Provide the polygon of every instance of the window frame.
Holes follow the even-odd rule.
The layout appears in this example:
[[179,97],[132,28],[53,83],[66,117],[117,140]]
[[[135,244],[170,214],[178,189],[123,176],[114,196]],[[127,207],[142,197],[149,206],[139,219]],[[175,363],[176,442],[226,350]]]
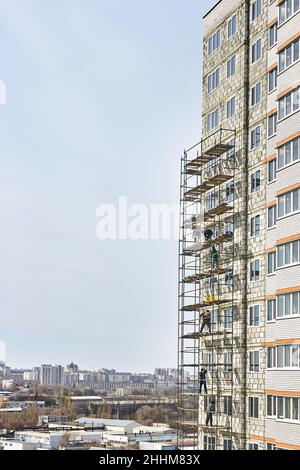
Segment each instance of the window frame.
[[249,326],[252,327],[259,327],[261,322],[260,321],[260,312],[261,306],[258,302],[257,304],[250,305],[249,310]]
[[250,282],[256,282],[260,281],[260,277],[261,265],[260,260],[261,259],[257,258],[251,261],[250,262]]
[[[300,86],[299,86],[293,90],[285,95],[280,99],[278,101],[278,121],[276,122],[280,122],[287,118],[291,116],[300,110]],[[295,105],[299,106],[295,108],[294,109]],[[290,111],[288,111],[288,108],[290,108]],[[297,96],[298,93],[298,98]]]
[[259,397],[251,396],[249,396],[248,399],[248,417],[252,419],[258,419],[259,417]]
[[[229,19],[227,23],[227,39],[229,39],[235,36],[237,32],[237,13],[236,13],[229,18]],[[235,31],[233,31],[233,24],[235,28]],[[233,21],[234,20],[236,21]]]
[[[269,50],[273,48],[278,42],[278,21],[268,28],[268,44]],[[271,41],[272,37],[272,32],[275,31],[274,36],[274,42]]]
[[236,54],[234,54],[227,60],[226,65],[226,76],[228,80],[236,74]]
[[260,192],[262,189],[262,174],[261,170],[257,170],[251,174],[250,177],[250,188],[251,194],[254,194]]
[[[272,138],[272,137],[276,136],[277,132],[277,123],[278,117],[277,112],[276,112],[269,116],[268,117],[268,124],[267,128],[268,132],[268,138]],[[272,125],[272,133],[270,133],[270,121]]]
[[261,147],[262,143],[262,126],[261,124],[250,130],[250,149],[253,150],[254,150]]
[[207,44],[208,56],[210,56],[218,50],[220,49],[222,41],[221,38],[221,28],[220,28],[214,32],[208,39]]
[[254,351],[249,351],[249,369],[248,367],[249,373],[259,373],[260,371],[260,350],[252,350]]
[[[278,66],[277,66],[268,72],[268,94],[270,94],[277,90],[278,85],[277,80],[278,82]],[[275,82],[274,83],[274,87],[272,88],[270,88],[271,83]],[[272,82],[271,81],[272,78]]]
[[262,0],[255,0],[251,5],[251,21],[252,23],[259,18],[262,14]]
[[251,45],[251,65],[253,65],[262,59],[263,53],[262,42],[262,38],[259,38],[256,42]]
[[[250,106],[253,107],[260,103],[262,99],[262,93],[263,89],[261,80],[254,85],[252,87],[250,93]],[[257,96],[259,96],[259,100],[258,98]],[[258,92],[259,89],[259,94]]]

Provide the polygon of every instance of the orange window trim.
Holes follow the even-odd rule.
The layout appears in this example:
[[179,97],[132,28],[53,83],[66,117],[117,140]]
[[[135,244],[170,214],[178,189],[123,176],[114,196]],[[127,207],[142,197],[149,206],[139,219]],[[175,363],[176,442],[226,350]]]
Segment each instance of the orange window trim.
[[256,440],[264,442],[269,442],[275,444],[275,442],[276,442],[274,438],[269,438],[264,436],[250,435],[249,438],[251,440]]
[[266,117],[269,117],[273,115],[277,112],[277,108],[275,108],[271,110],[268,112],[267,111]]
[[300,131],[295,132],[297,133],[292,134],[286,138],[278,142],[276,145],[277,148],[280,147],[294,139],[300,136]]
[[276,244],[279,245],[300,239],[300,234],[296,234],[291,236],[290,236],[276,241]]
[[277,158],[277,154],[275,153],[266,158],[262,160],[262,163],[267,163]]
[[276,293],[277,295],[280,294],[293,292],[297,292],[300,291],[300,285],[296,286],[287,288],[283,288],[283,289],[276,290]]
[[275,206],[276,206],[277,202],[276,199],[275,201],[271,201],[266,204],[266,207],[269,208]]
[[265,250],[265,252],[266,254],[275,252],[276,251],[276,247],[271,247]]
[[274,438],[270,438],[263,436],[251,435],[249,436],[250,440],[255,440],[259,441],[266,442],[276,445],[278,447],[285,448],[291,450],[300,450],[300,445],[283,443],[275,440]]
[[278,46],[277,51],[278,52],[280,52],[287,47],[287,46],[300,37],[300,32],[297,33],[283,43]]
[[300,396],[300,392],[298,391],[290,391],[272,390],[265,390],[264,394],[265,393],[267,395],[273,395],[287,397],[296,397]]
[[280,196],[295,189],[296,189],[300,188],[300,182],[287,187],[280,190],[275,194],[278,196]]
[[299,82],[298,82],[293,85],[292,85],[277,95],[277,100],[279,100],[291,92],[299,87]]
[[276,295],[274,294],[269,294],[265,296],[265,300],[267,300],[276,299]]
[[269,22],[268,25],[269,28],[278,23],[278,20],[279,19],[275,18]]
[[300,338],[294,338],[292,339],[282,339],[268,342],[264,342],[263,341],[262,346],[266,347],[271,346],[286,345],[295,344],[299,344],[300,342]]
[[270,72],[277,68],[278,64],[277,66],[277,63],[274,63],[274,64],[269,67],[268,66],[267,72]]

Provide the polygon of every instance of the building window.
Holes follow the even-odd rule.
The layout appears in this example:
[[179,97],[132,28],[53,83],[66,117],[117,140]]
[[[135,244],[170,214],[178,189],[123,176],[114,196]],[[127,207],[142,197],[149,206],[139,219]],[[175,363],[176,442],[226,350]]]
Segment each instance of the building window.
[[237,30],[237,16],[235,15],[231,18],[229,19],[228,24],[228,38],[232,37],[236,32]]
[[217,191],[213,191],[208,193],[205,199],[205,207],[207,211],[214,209],[219,205],[219,192]]
[[260,354],[259,350],[255,351],[251,351],[249,354],[249,371],[251,372],[255,372],[255,373],[259,372],[260,367],[260,363],[259,358],[260,360]]
[[262,41],[260,38],[259,40],[255,42],[252,46],[251,50],[252,52],[251,56],[251,60],[252,64],[253,64],[259,60],[262,56]]
[[252,87],[251,92],[251,106],[255,106],[257,104],[261,101],[262,93],[262,85],[260,81],[259,83],[258,83]]
[[253,21],[261,15],[262,11],[262,0],[255,0],[251,7],[251,15],[252,21]]
[[261,219],[260,215],[256,215],[256,216],[251,218],[250,223],[250,233],[251,237],[257,236],[260,235],[260,229],[261,223],[260,219]]
[[227,62],[227,78],[229,78],[235,74],[236,70],[236,57],[234,54]]
[[299,412],[300,406],[300,402],[299,398],[295,397],[273,397],[276,398],[276,418],[280,420],[284,420],[295,421],[299,422],[300,421]]
[[224,372],[231,372],[232,370],[232,353],[231,351],[227,351],[225,352],[224,353]]
[[278,197],[278,218],[286,216],[295,212],[298,212],[300,209],[300,189],[295,189],[297,190],[290,191]]
[[267,321],[270,322],[274,321],[276,318],[276,299],[271,299],[267,301]]
[[251,130],[251,150],[252,150],[259,147],[261,144],[261,126],[257,126],[255,129]]
[[275,113],[268,117],[268,136],[269,138],[275,136],[277,132],[277,113]]
[[277,168],[280,169],[300,159],[300,137],[296,137],[298,138],[292,140],[279,148],[278,151],[278,157]]
[[276,368],[276,347],[268,347],[267,350],[267,368],[270,369]]
[[226,451],[231,451],[232,449],[232,440],[230,439],[224,439],[223,442],[223,450]]
[[258,397],[249,397],[248,400],[248,416],[251,418],[258,418],[259,414],[259,401]]
[[220,47],[221,43],[221,31],[219,30],[209,38],[208,43],[208,54],[210,55]]
[[268,162],[268,183],[270,183],[276,180],[276,159],[274,159]]
[[203,446],[204,450],[216,450],[216,439],[214,436],[208,435],[204,435],[203,438]]
[[216,370],[216,362],[217,364],[216,353],[214,352],[210,352],[208,353],[202,353],[202,366],[204,366],[208,371],[212,372]]
[[248,450],[257,451],[259,448],[257,443],[249,443],[248,448]]
[[275,205],[269,208],[268,209],[268,228],[272,228],[276,226],[277,216],[277,206]]
[[291,345],[280,345],[273,349],[276,349],[276,366],[278,369],[283,368],[296,368],[298,369],[300,364],[299,355],[300,346],[298,344],[295,344]]
[[279,25],[283,24],[286,21],[299,10],[299,0],[284,0],[279,6]]
[[299,245],[300,241],[296,239],[296,241],[291,242],[278,246],[277,251],[277,264],[278,268],[284,266],[291,265],[299,263],[300,259],[299,258],[299,251],[300,246]]
[[233,236],[234,232],[234,224],[233,222],[229,222],[225,224],[225,228],[224,232],[226,236],[227,235]]
[[234,278],[233,273],[233,269],[230,269],[229,271],[225,273],[225,277],[224,282],[226,286],[233,286]]
[[267,416],[270,417],[276,417],[276,398],[275,396],[267,395]]
[[279,52],[279,72],[282,72],[287,68],[294,63],[299,60],[299,41],[300,43],[299,37],[298,39],[294,41],[285,48]]
[[226,106],[226,117],[227,119],[231,118],[235,115],[236,107],[236,99],[237,98],[233,97],[227,101]]
[[232,202],[234,200],[235,196],[235,185],[233,180],[226,184],[226,201],[228,202]]
[[291,316],[296,316],[300,315],[300,292],[292,292],[294,293],[290,293],[279,295],[277,298],[277,318],[281,318],[286,316],[290,317]]
[[276,23],[270,27],[269,30],[269,48],[272,48],[276,43],[277,45],[277,23]]
[[261,171],[259,170],[257,171],[251,175],[251,193],[257,192],[261,190]]
[[257,305],[250,306],[249,317],[249,325],[252,326],[259,326],[260,322],[260,306],[259,304],[255,304]]
[[229,330],[227,329],[231,330],[233,325],[233,309],[231,308],[226,308],[228,309],[224,309],[224,329]]
[[250,263],[250,281],[258,281],[260,277],[260,260],[258,259],[251,262]]
[[276,268],[276,251],[275,251],[271,253],[268,253],[267,257],[269,258],[267,260],[268,264],[268,274],[273,274],[275,272]]
[[297,88],[297,89],[287,94],[282,98],[279,100],[278,104],[279,120],[283,119],[288,116],[299,110],[300,104],[300,87]]
[[217,108],[207,116],[207,125],[208,131],[211,131],[219,125],[219,108]]
[[235,139],[231,139],[228,143],[228,145],[232,146],[232,148],[226,152],[226,158],[227,160],[231,159],[235,157]]
[[277,80],[278,70],[276,66],[275,68],[268,73],[268,92],[270,93],[277,89]]
[[212,73],[208,76],[208,93],[210,93],[220,86],[220,69],[218,68]]
[[228,416],[232,416],[232,397],[230,396],[224,396],[223,399],[223,410],[224,414]]

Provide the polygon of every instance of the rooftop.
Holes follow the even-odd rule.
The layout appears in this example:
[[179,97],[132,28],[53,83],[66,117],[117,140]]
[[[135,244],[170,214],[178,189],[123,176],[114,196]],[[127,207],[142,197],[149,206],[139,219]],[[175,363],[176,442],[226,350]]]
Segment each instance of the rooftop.
[[219,0],[207,13],[202,17],[205,18],[216,8],[217,4],[218,5],[223,1],[221,0]]
[[80,418],[76,420],[76,422],[88,424],[93,424],[93,423],[98,425],[101,424],[108,426],[124,427],[129,425],[140,426],[140,424],[132,420],[125,420],[111,419],[91,418]]

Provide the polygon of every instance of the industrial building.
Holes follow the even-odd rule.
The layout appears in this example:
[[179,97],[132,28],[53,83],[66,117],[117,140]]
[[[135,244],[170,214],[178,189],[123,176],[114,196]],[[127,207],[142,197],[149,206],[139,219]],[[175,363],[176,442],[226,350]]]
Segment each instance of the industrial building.
[[300,450],[300,172],[300,64],[299,60],[300,16],[300,0],[221,0],[203,17],[203,85],[201,141],[184,152],[181,163],[181,200],[179,260],[178,371],[178,445],[186,439],[192,440],[194,448],[210,450]]

